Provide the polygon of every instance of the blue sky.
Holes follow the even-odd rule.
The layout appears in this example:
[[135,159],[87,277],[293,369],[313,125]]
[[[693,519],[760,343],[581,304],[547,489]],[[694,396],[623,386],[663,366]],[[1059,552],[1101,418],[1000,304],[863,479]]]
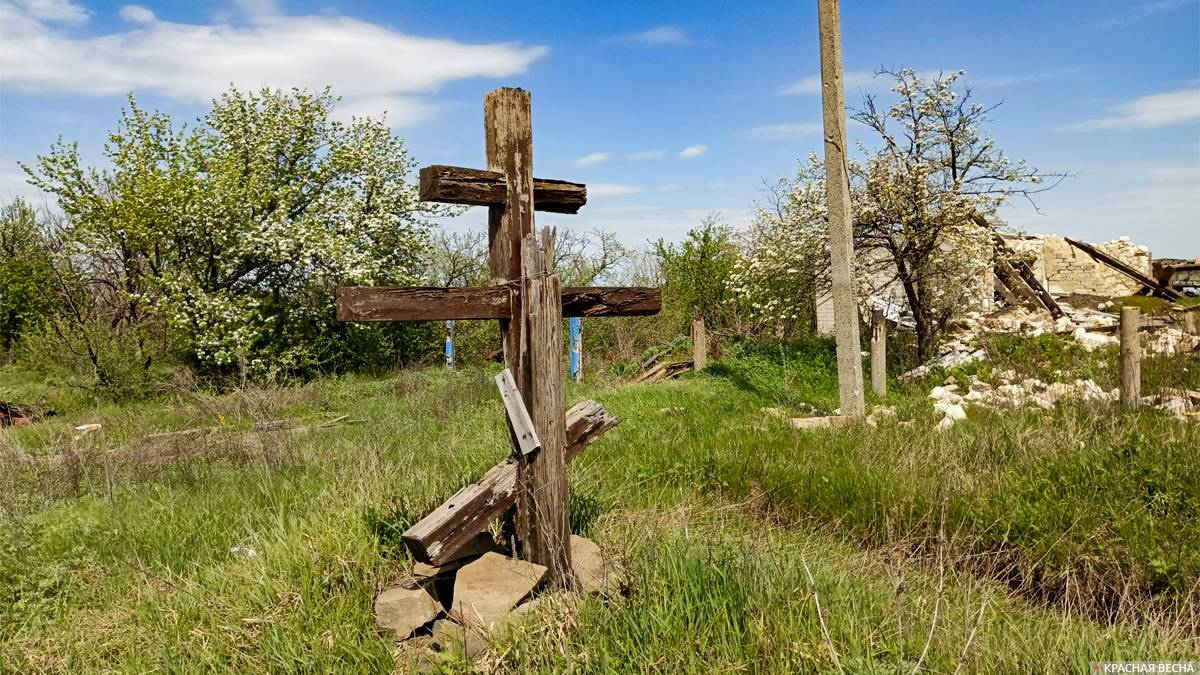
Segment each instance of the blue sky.
[[[77,0],[0,0],[0,196],[30,193],[15,162],[29,162],[59,136],[80,142],[83,155],[94,162],[129,93],[182,121],[196,118],[225,85],[333,86],[344,98],[341,114],[376,114],[384,109],[420,163],[483,166],[482,96],[495,86],[522,86],[533,91],[536,174],[589,183],[592,198],[579,216],[541,215],[539,224],[613,230],[629,243],[680,236],[712,210],[736,226],[748,222],[764,181],[791,174],[821,139],[815,2],[686,2],[528,3],[463,0],[447,3],[236,0],[124,3]],[[977,2],[846,2],[842,9],[848,103],[857,104],[863,92],[888,89],[869,74],[881,66],[929,72],[962,69],[981,103],[1003,102],[989,128],[1003,150],[1044,170],[1070,172],[1074,177],[1036,200],[1041,212],[1016,202],[1002,215],[1019,228],[1102,241],[1125,235],[1150,246],[1156,257],[1200,256],[1200,11],[1196,0]],[[482,227],[486,217],[474,209],[451,226]]]

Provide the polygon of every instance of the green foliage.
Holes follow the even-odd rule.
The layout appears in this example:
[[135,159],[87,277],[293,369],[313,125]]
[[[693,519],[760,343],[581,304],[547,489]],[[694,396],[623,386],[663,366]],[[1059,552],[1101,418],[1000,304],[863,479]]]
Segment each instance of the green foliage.
[[35,324],[53,308],[49,290],[53,283],[53,269],[50,259],[49,240],[34,208],[20,198],[0,206],[0,356],[10,352],[16,345],[24,330]]
[[[795,432],[785,419],[836,398],[832,349],[826,342],[735,344],[706,372],[653,386],[570,386],[569,396],[596,398],[623,421],[570,464],[572,526],[591,535],[628,570],[628,592],[561,613],[536,613],[527,626],[490,638],[505,672],[836,672],[835,655],[846,672],[1070,672],[1097,655],[1183,660],[1194,653],[1195,618],[1189,598],[1200,575],[1195,426],[1156,411],[1068,405],[1053,410],[970,411],[970,419],[937,434],[924,390],[891,395],[897,416],[838,430]],[[88,672],[185,670],[393,672],[392,645],[371,623],[372,598],[409,565],[397,535],[410,523],[511,452],[490,370],[437,368],[374,379],[346,377],[293,387],[214,394],[193,392],[123,404],[64,403],[60,417],[0,432],[0,464],[16,450],[36,457],[80,455],[76,491],[52,491],[67,463],[0,465],[0,669],[22,672]],[[105,423],[93,456],[69,429],[84,420]],[[305,421],[307,433],[256,432],[254,422],[287,417]],[[38,393],[24,372],[0,368],[0,384],[12,391]],[[472,665],[447,653],[439,664],[450,672],[469,672]],[[212,434],[166,437],[154,434],[220,424]],[[1047,346],[1034,343],[1020,360],[1038,360]]]
[[720,222],[719,216],[714,214],[705,218],[700,227],[689,231],[683,242],[667,244],[662,238],[655,245],[662,281],[664,312],[669,306],[681,327],[689,324],[692,312],[699,311],[711,328],[729,325],[735,315],[729,281],[739,252],[732,238],[732,230]]
[[[95,296],[97,282],[107,285],[102,315],[132,324],[159,323],[169,331],[172,350],[208,372],[255,375],[337,369],[357,365],[369,342],[380,349],[397,339],[397,332],[379,328],[352,328],[333,320],[332,294],[336,285],[412,282],[427,226],[427,209],[419,204],[408,174],[414,165],[401,142],[381,120],[357,119],[347,125],[330,117],[336,99],[328,92],[262,90],[256,93],[226,91],[196,126],[176,129],[165,114],[144,111],[133,99],[104,149],[111,169],[86,169],[74,144],[58,143],[28,171],[33,184],[55,195],[69,219],[61,234],[64,254],[79,262],[78,275]],[[347,352],[345,344],[352,343],[359,352]]]
[[1143,315],[1150,315],[1169,312],[1172,305],[1170,301],[1157,297],[1151,296],[1132,295],[1113,299],[1110,311],[1119,314],[1122,307],[1129,306],[1138,308]]
[[812,336],[791,341],[763,341],[739,340],[729,346],[725,358],[709,366],[712,374],[726,378],[740,389],[754,393],[775,404],[795,407],[800,410],[815,410],[827,413],[837,407],[836,350],[832,340]]

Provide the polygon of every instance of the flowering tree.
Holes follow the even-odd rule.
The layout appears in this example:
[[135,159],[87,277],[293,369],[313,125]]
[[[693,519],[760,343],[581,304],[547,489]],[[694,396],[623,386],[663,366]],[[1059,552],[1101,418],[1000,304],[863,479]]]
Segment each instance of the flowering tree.
[[337,100],[328,90],[318,93],[264,89],[258,92],[228,91],[194,127],[175,129],[165,114],[144,111],[132,98],[104,152],[111,169],[84,169],[75,144],[57,143],[33,168],[25,167],[33,184],[54,195],[70,220],[63,233],[65,254],[121,299],[124,321],[159,320],[170,329],[173,344],[197,364],[216,370],[240,369],[251,374],[323,366],[336,355],[339,332],[355,330],[333,322],[332,291],[338,284],[410,283],[427,227],[427,207],[420,205],[408,175],[415,164],[384,121],[358,118],[346,124],[330,117]]
[[[1044,179],[1062,175],[1041,173],[1022,162],[1012,162],[981,129],[993,107],[973,103],[971,89],[959,85],[962,71],[926,79],[909,70],[880,73],[894,78],[897,103],[884,110],[872,95],[852,117],[880,136],[880,148],[872,151],[863,146],[865,163],[848,163],[860,290],[871,294],[895,283],[901,288],[916,327],[919,359],[929,358],[938,336],[952,318],[982,296],[980,282],[992,259],[992,232],[973,223],[973,214],[991,215],[1001,203],[1014,196],[1029,196],[1045,188]],[[814,154],[792,180],[784,180],[774,188],[771,208],[760,208],[735,277],[735,289],[761,316],[783,323],[805,316],[814,293],[825,285],[828,255],[824,196],[825,170]]]
[[818,156],[812,153],[793,179],[783,179],[768,187],[766,204],[757,207],[751,224],[742,242],[742,255],[736,260],[730,278],[731,289],[747,308],[755,328],[780,336],[787,335],[799,326],[811,324],[814,310],[813,299],[821,288],[828,283],[829,255],[824,167]]
[[881,252],[901,285],[914,320],[918,344],[918,359],[928,359],[937,337],[957,311],[972,307],[971,299],[980,297],[978,281],[991,262],[991,233],[973,223],[972,214],[992,214],[1001,203],[1015,195],[1028,196],[1043,189],[1046,175],[1020,161],[1012,162],[981,129],[996,106],[985,106],[973,101],[970,87],[957,86],[964,70],[927,79],[908,69],[879,73],[893,77],[898,100],[886,110],[879,107],[874,96],[868,96],[853,118],[880,135],[883,148],[870,155],[859,180],[864,190],[855,214],[858,248]]

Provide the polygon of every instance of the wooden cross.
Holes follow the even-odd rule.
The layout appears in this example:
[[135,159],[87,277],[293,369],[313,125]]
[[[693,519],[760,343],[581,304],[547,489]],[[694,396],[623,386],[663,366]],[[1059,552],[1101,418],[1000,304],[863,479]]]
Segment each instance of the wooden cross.
[[525,454],[508,415],[514,457],[489,471],[479,483],[466,487],[403,535],[415,558],[435,564],[451,559],[457,549],[515,501],[518,544],[522,558],[547,566],[550,583],[569,587],[571,578],[565,463],[602,432],[618,423],[595,403],[564,414],[561,317],[652,315],[661,309],[661,295],[657,288],[562,288],[553,274],[553,236],[546,230],[540,242],[534,235],[534,210],[575,214],[586,202],[586,185],[532,177],[531,103],[528,91],[503,87],[484,96],[487,170],[440,166],[424,167],[419,174],[421,200],[489,206],[489,288],[367,287],[337,289],[337,317],[345,321],[383,321],[499,319],[505,365],[528,412],[541,448]]

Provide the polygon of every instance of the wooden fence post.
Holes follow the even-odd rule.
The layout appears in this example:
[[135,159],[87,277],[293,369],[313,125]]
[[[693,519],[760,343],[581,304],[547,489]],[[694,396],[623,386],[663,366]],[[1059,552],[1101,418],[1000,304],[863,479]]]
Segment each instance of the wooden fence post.
[[872,315],[870,350],[870,361],[872,390],[876,396],[882,397],[886,395],[887,384],[886,377],[886,319],[883,309],[872,309]]
[[692,330],[693,352],[693,367],[696,372],[702,370],[706,367],[707,361],[707,339],[704,318],[697,309],[693,317]]
[[1137,406],[1140,398],[1140,367],[1141,349],[1139,333],[1140,311],[1137,307],[1122,306],[1120,317],[1120,403],[1129,406]]
[[531,394],[526,400],[541,448],[538,452],[518,457],[517,527],[522,559],[548,567],[547,580],[550,586],[570,588],[575,584],[571,561],[568,493],[565,452],[566,441],[565,390],[562,363],[562,318],[560,285],[551,265],[554,248],[553,235],[546,228],[540,242],[534,234],[525,237],[522,254],[524,312],[521,348],[526,352],[521,361],[529,365],[528,381]]

